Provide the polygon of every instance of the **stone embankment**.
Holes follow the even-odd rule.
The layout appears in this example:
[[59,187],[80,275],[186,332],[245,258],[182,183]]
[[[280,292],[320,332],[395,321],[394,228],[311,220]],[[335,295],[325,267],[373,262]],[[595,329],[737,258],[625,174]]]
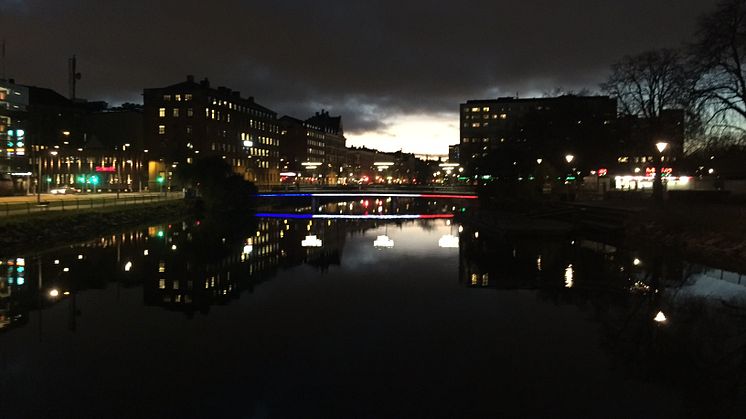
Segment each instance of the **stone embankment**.
[[191,205],[183,200],[179,200],[124,208],[115,208],[95,209],[70,213],[47,213],[0,220],[0,256],[12,256],[20,252],[31,252],[72,242],[88,240],[107,234],[120,231],[122,228],[139,226],[152,223],[165,222],[189,215],[192,211]]

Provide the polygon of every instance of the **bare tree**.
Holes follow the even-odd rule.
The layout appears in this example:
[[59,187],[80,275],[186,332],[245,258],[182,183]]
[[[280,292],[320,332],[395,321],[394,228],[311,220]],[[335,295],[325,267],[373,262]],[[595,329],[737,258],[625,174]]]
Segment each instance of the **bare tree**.
[[602,90],[608,94],[618,99],[621,112],[626,115],[653,119],[658,118],[663,110],[670,109],[691,109],[693,104],[693,93],[695,76],[693,69],[687,66],[684,56],[678,49],[661,49],[646,52],[632,56],[627,56],[612,65],[611,74],[606,82],[601,85]]
[[691,48],[693,57],[698,64],[702,76],[697,87],[698,93],[709,114],[709,123],[720,128],[727,127],[737,129],[746,122],[746,0],[725,0],[719,4],[715,11],[701,18],[695,42]]

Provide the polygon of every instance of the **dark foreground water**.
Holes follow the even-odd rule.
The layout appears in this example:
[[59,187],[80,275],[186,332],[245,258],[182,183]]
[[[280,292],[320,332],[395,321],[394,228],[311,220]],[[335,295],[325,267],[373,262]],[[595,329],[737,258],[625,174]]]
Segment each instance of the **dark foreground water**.
[[586,240],[521,240],[492,237],[447,219],[393,220],[318,220],[278,218],[227,229],[194,220],[130,231],[86,244],[3,260],[0,270],[0,418],[73,417],[273,417],[623,417],[743,417],[746,384],[746,276],[699,267],[674,258],[633,252]]

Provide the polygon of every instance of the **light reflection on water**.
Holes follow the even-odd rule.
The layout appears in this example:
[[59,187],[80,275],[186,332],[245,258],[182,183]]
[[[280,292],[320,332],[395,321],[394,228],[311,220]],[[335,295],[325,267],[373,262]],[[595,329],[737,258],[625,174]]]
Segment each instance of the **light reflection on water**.
[[[733,405],[733,392],[717,395],[701,389],[713,382],[740,385],[727,367],[744,361],[736,356],[721,366],[722,343],[727,340],[730,349],[745,344],[737,318],[746,306],[746,279],[740,274],[705,268],[660,255],[647,255],[588,240],[558,240],[504,239],[449,220],[333,220],[258,218],[255,225],[228,230],[193,220],[122,233],[63,249],[5,259],[0,267],[0,333],[0,346],[9,365],[24,365],[20,370],[4,371],[3,388],[23,374],[61,381],[76,372],[60,364],[42,371],[33,365],[49,365],[48,351],[57,351],[57,357],[97,357],[95,341],[104,342],[115,358],[137,363],[146,355],[127,346],[150,341],[183,341],[177,360],[199,355],[200,349],[190,347],[197,329],[217,339],[216,355],[225,350],[230,338],[212,329],[236,332],[233,321],[243,321],[257,329],[259,340],[251,352],[270,385],[270,392],[253,401],[258,405],[291,397],[277,395],[287,388],[272,374],[289,374],[285,367],[272,367],[272,362],[290,362],[300,383],[318,380],[314,362],[329,363],[321,349],[337,354],[337,361],[353,369],[352,376],[332,367],[338,376],[319,380],[337,389],[340,380],[369,380],[382,386],[390,380],[377,375],[382,362],[403,366],[382,354],[399,353],[406,370],[425,381],[464,368],[459,351],[465,351],[488,371],[501,371],[504,379],[518,380],[554,374],[517,353],[554,359],[582,372],[590,365],[603,371],[593,378],[622,392],[624,380],[640,380],[670,387],[671,381],[696,370],[700,382],[676,385],[677,393],[659,389],[670,406],[662,406],[633,391],[629,399],[669,413],[692,408],[705,413],[721,413]],[[577,338],[561,344],[587,354],[590,360],[575,358],[542,340],[549,325]],[[450,383],[441,384],[454,392],[453,405],[468,404],[480,411],[491,411],[492,404],[461,393]],[[31,384],[15,392],[18,403],[11,401],[15,414],[24,415],[27,402],[38,395]],[[286,322],[286,317],[297,311],[318,335],[307,335]],[[465,376],[490,388],[496,377],[466,367]],[[201,380],[215,379],[216,372],[199,363],[191,373]],[[320,405],[304,400],[316,413],[326,401],[321,393],[312,392]],[[444,403],[434,390],[418,402]],[[406,328],[407,318],[428,332],[425,336]],[[355,356],[369,357],[370,365],[351,366]],[[100,323],[116,314],[133,322]],[[374,401],[359,395],[362,411]],[[170,369],[181,369],[167,358],[158,358]],[[283,356],[264,352],[280,344]],[[566,376],[574,388],[589,385]],[[163,309],[186,316],[164,318]],[[421,356],[431,367],[414,368]],[[34,345],[38,350],[22,356],[26,346]],[[171,384],[169,377],[160,377],[155,383]],[[398,343],[408,350],[400,353],[392,344]],[[115,395],[103,392],[101,403]],[[485,351],[473,350],[473,345],[485,345]],[[495,351],[511,358],[493,358]],[[292,341],[300,348],[281,346]],[[459,335],[463,341],[445,343]]]

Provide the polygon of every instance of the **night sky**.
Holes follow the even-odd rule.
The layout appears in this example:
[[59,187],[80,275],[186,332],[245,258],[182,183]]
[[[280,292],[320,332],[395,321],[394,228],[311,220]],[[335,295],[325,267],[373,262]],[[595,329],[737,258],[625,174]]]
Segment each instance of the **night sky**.
[[23,84],[50,87],[67,95],[67,58],[76,53],[82,78],[77,96],[116,104],[127,101],[141,103],[142,87],[159,87],[180,82],[189,74],[235,89],[282,114],[305,118],[323,108],[342,116],[349,144],[421,153],[447,153],[447,145],[458,142],[458,104],[468,99],[516,95],[523,97],[542,95],[557,88],[597,90],[611,63],[624,55],[661,47],[674,47],[692,38],[698,15],[711,10],[718,0],[475,0],[471,1],[411,0],[319,0],[315,1],[179,0],[0,0],[0,37],[7,41],[7,76]]

